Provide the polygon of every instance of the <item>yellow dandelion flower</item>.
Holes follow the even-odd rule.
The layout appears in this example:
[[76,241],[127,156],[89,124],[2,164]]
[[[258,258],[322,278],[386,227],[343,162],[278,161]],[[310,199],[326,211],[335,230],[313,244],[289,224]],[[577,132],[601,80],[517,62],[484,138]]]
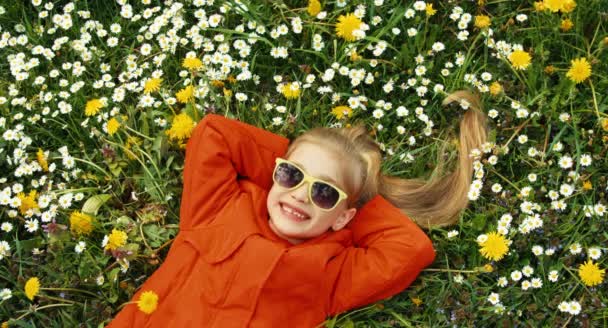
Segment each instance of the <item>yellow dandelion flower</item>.
[[605,272],[605,269],[599,269],[598,265],[590,260],[579,266],[578,274],[583,283],[588,286],[594,286],[600,284],[603,280]]
[[486,264],[482,267],[484,271],[485,272],[490,273],[494,271],[494,269],[492,265],[488,263]]
[[86,214],[79,211],[73,211],[70,216],[70,229],[73,233],[77,234],[81,234],[88,235],[94,229],[92,224],[93,218]]
[[308,13],[312,16],[316,16],[321,10],[321,5],[319,1],[317,0],[309,0],[308,6],[307,9]]
[[499,94],[503,91],[503,88],[499,82],[496,81],[492,83],[491,84],[489,88],[490,93],[495,96]]
[[573,26],[573,22],[568,18],[564,19],[563,19],[560,24],[560,29],[564,32],[566,32],[570,30]]
[[28,210],[32,209],[36,209],[40,208],[36,201],[37,194],[37,190],[31,190],[28,196],[25,196],[24,192],[18,193],[17,197],[21,200],[21,204],[19,210],[22,215],[27,213]]
[[350,60],[354,62],[355,61],[361,60],[362,58],[362,56],[358,55],[356,51],[352,51],[350,55]]
[[103,102],[99,99],[92,99],[88,101],[87,102],[85,108],[85,115],[88,116],[92,116],[97,114],[104,106]]
[[353,116],[352,115],[352,109],[348,106],[340,105],[342,106],[337,106],[332,109],[332,113],[337,119],[341,119],[346,115],[349,117]]
[[190,137],[195,126],[194,121],[185,113],[181,113],[173,118],[172,124],[170,129],[165,132],[169,137],[171,139],[176,139],[180,141],[187,139]]
[[348,41],[355,41],[356,39],[355,35],[353,35],[353,31],[358,30],[363,22],[352,13],[350,13],[346,15],[340,15],[338,18],[338,22],[336,25],[336,35]]
[[545,73],[550,75],[554,73],[555,69],[556,68],[552,65],[549,65],[545,67],[544,70]]
[[552,12],[557,12],[561,10],[563,6],[565,1],[563,0],[544,0],[543,4],[545,8],[546,9],[551,11]]
[[128,158],[132,160],[136,159],[137,157],[133,151],[131,151],[131,146],[134,145],[140,145],[141,141],[138,137],[134,136],[129,136],[125,144],[125,154],[126,152]]
[[562,6],[561,11],[564,13],[568,13],[572,12],[575,8],[576,6],[576,2],[573,0],[565,0]]
[[156,92],[160,90],[160,86],[163,80],[162,78],[152,78],[147,80],[144,86],[144,92],[145,94],[149,94],[153,92]]
[[486,28],[490,26],[491,22],[490,17],[486,15],[476,15],[475,18],[474,26],[480,29]]
[[582,82],[591,76],[591,66],[589,62],[588,62],[586,58],[578,58],[571,61],[571,66],[566,75],[568,78],[577,84]]
[[534,7],[535,11],[540,12],[540,11],[544,11],[546,9],[543,1],[537,1],[535,2],[534,3]]
[[42,149],[40,148],[39,147],[37,154],[37,160],[42,169],[46,172],[48,172],[48,163],[45,155]]
[[226,79],[226,81],[232,84],[236,83],[237,81],[237,80],[233,75],[229,75]]
[[107,250],[114,250],[125,245],[128,237],[127,234],[123,231],[115,229],[113,229],[111,233],[108,237],[107,244],[106,244],[104,249]]
[[230,98],[233,94],[232,90],[225,88],[223,88],[223,93],[225,97]]
[[508,251],[510,242],[503,235],[496,232],[491,232],[487,234],[487,238],[484,242],[478,243],[481,247],[479,251],[482,255],[484,257],[491,260],[497,261],[503,258]]
[[411,298],[413,305],[414,303],[417,307],[419,306],[424,303],[423,302],[422,299],[421,299],[417,297],[412,297],[414,298]]
[[107,123],[107,130],[109,135],[111,136],[116,133],[121,125],[116,118],[111,118]]
[[280,87],[281,92],[287,100],[288,99],[297,99],[300,95],[300,89],[298,84],[292,83],[285,83],[287,84],[283,84],[281,88]]
[[603,118],[600,122],[601,126],[603,130],[608,132],[608,118]]
[[192,70],[199,70],[203,65],[202,61],[198,58],[194,57],[188,57],[183,60],[182,66],[185,68]]
[[521,50],[514,50],[508,57],[509,60],[515,69],[521,70],[525,70],[530,64],[531,62],[531,57],[529,53],[525,51]]
[[176,93],[176,97],[179,103],[187,103],[194,100],[194,86],[192,85],[188,85],[188,86],[182,89]]
[[0,327],[3,328],[9,328],[8,322],[6,321],[4,321]]
[[592,188],[592,183],[588,180],[584,181],[583,184],[582,189],[585,190],[591,190]]
[[213,80],[209,83],[214,87],[219,88],[223,88],[225,84],[224,83],[223,81],[219,80]]
[[137,301],[137,305],[140,311],[141,311],[147,314],[150,314],[156,310],[158,302],[158,295],[153,291],[144,291],[144,292],[140,294],[139,300]]
[[425,10],[427,16],[431,16],[435,15],[437,11],[433,8],[433,4],[431,3],[427,4],[426,3]]
[[37,277],[33,277],[27,280],[24,288],[25,290],[26,297],[32,301],[33,301],[34,297],[39,293],[40,287],[40,282],[38,278]]

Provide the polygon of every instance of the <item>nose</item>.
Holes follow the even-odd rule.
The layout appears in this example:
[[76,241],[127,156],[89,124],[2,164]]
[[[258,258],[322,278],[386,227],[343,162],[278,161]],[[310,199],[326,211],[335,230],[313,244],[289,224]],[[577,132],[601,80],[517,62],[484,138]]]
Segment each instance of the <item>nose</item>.
[[306,182],[294,190],[292,190],[291,194],[293,198],[301,202],[306,203],[308,202],[308,182]]

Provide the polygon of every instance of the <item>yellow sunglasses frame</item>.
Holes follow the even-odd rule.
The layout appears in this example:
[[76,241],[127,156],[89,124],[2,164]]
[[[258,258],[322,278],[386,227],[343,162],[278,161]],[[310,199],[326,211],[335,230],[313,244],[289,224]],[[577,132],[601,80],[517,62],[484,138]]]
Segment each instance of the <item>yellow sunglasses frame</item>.
[[[314,206],[323,211],[330,211],[334,209],[341,201],[348,198],[348,195],[344,191],[333,184],[329,182],[316,178],[310,175],[304,170],[296,164],[288,160],[281,158],[275,158],[275,167],[273,171],[272,178],[275,183],[280,187],[287,190],[291,190],[299,188],[303,183],[308,183],[308,196],[310,201]],[[329,185],[337,190],[339,194],[339,199],[332,208],[326,209],[319,207],[312,199],[312,186],[314,182],[320,182]],[[304,177],[300,183],[295,186],[290,188],[286,188],[280,185],[275,179],[276,171],[278,166],[283,163],[287,163],[299,169],[303,173]]]

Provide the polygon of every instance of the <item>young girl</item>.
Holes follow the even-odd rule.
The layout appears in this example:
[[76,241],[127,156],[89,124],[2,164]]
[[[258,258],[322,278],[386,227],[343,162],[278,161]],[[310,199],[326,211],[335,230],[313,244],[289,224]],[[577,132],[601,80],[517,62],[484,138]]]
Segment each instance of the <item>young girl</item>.
[[[132,300],[137,301],[142,293],[151,291],[158,295],[158,306],[150,313],[142,312],[136,303],[127,304],[107,327],[113,328],[124,327],[319,327],[327,317],[395,295],[410,285],[421,271],[433,262],[435,254],[431,241],[419,226],[442,226],[454,223],[465,206],[473,168],[469,152],[485,143],[485,116],[480,110],[479,100],[467,92],[459,91],[448,96],[443,104],[465,99],[470,105],[460,123],[459,164],[453,173],[429,181],[407,180],[381,175],[381,152],[379,147],[362,126],[341,129],[315,128],[298,137],[290,145],[288,139],[253,126],[215,114],[207,114],[195,129],[186,149],[180,230],[163,264],[141,287]],[[443,165],[439,159],[437,172],[441,172]]]

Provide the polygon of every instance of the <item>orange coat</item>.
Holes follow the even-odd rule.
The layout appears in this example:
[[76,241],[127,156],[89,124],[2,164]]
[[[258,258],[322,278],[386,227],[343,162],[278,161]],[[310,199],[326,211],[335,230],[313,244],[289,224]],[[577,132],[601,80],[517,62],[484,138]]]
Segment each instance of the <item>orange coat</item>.
[[134,304],[127,304],[107,327],[216,327],[220,328],[247,327],[265,328],[274,327],[317,327],[329,316],[387,298],[402,291],[413,282],[422,269],[433,262],[435,254],[431,241],[417,225],[379,194],[361,208],[346,228],[336,232],[330,231],[297,245],[293,245],[277,236],[269,227],[266,200],[271,185],[275,158],[284,155],[289,143],[288,139],[259,128],[215,114],[208,114],[196,127],[186,149],[180,230],[164,262],[148,279],[133,297],[135,302],[143,291],[154,290],[159,296],[158,307],[152,314],[145,314]]

